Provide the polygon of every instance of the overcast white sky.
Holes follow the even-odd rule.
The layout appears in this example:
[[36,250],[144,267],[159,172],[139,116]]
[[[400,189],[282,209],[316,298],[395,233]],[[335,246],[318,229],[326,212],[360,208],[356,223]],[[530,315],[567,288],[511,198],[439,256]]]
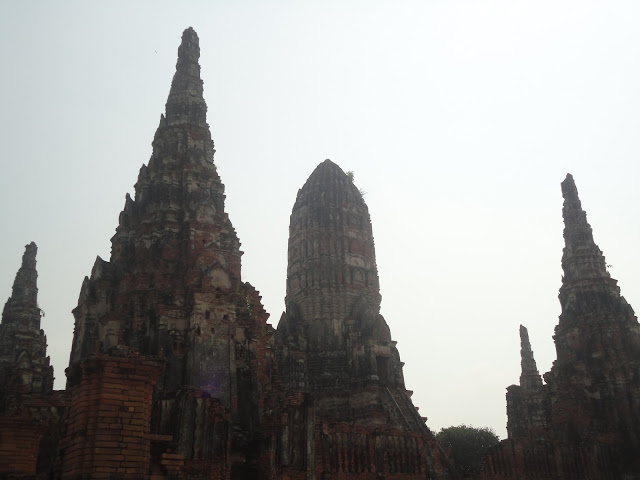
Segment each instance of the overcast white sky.
[[319,162],[329,158],[354,174],[371,211],[385,317],[405,363],[406,384],[432,430],[462,423],[491,427],[505,437],[505,387],[518,381],[520,369],[518,325],[527,325],[540,372],[548,371],[555,356],[552,334],[560,311],[557,295],[561,276],[562,230],[560,181],[571,171],[598,242],[628,301],[640,309],[639,141],[640,113],[640,3],[636,1],[484,1],[480,0],[220,1],[191,2],[146,1],[74,2],[0,2],[0,43],[3,73],[0,77],[1,176],[0,297],[8,297],[26,243],[38,243],[39,302],[46,315],[43,322],[59,388],[63,388],[73,327],[72,314],[84,276],[89,274],[96,255],[109,259],[110,244],[127,191],[132,193],[139,167],[150,158],[151,142],[170,87],[182,31],[192,25],[200,36],[202,75],[216,150],[215,162],[227,190],[226,208],[243,244],[243,277],[259,290],[275,327],[284,307],[288,221],[297,191]]

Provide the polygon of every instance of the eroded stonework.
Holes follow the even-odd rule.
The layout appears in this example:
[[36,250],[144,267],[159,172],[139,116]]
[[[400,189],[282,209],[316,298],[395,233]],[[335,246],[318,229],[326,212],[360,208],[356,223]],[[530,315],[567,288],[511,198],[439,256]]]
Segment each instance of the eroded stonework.
[[640,479],[640,342],[640,326],[631,307],[621,295],[617,282],[609,274],[603,254],[595,243],[572,176],[568,175],[562,185],[565,246],[562,259],[564,275],[559,295],[562,310],[554,337],[558,357],[549,372],[544,375],[545,385],[539,378],[525,329],[521,330],[522,342],[522,374],[519,386],[509,386],[507,395],[508,427],[509,438],[493,450],[488,458],[486,472],[487,478],[514,479],[519,478],[544,479]]
[[[55,391],[37,299],[36,244],[28,245],[0,326],[0,478],[158,480],[182,479],[393,480],[456,478],[454,471],[415,407],[405,386],[399,352],[380,310],[381,299],[370,215],[361,193],[342,169],[328,159],[319,165],[299,191],[291,215],[288,255],[286,307],[276,331],[269,325],[258,292],[242,279],[240,242],[225,210],[224,186],[217,173],[200,76],[198,37],[191,27],[184,32],[169,96],[154,139],[151,160],[140,169],[133,199],[128,194],[112,243],[110,261],[97,258],[90,275],[83,283],[74,316],[75,328],[65,391]],[[560,293],[562,313],[554,336],[558,359],[541,381],[525,327],[521,327],[522,373],[519,384],[507,388],[508,438],[489,453],[483,476],[495,479],[640,479],[640,325],[609,273],[582,209],[571,175],[563,182],[565,243],[562,265],[565,273]]]
[[286,310],[275,333],[279,373],[288,400],[286,412],[288,422],[282,436],[284,448],[281,460],[285,474],[291,478],[302,478],[306,475],[328,478],[382,478],[392,475],[396,478],[434,478],[448,475],[446,462],[425,422],[411,402],[411,393],[405,389],[399,354],[386,322],[380,313],[380,295],[371,222],[368,209],[361,194],[350,178],[333,162],[326,160],[316,168],[298,194],[291,216],[288,255]]
[[[193,28],[184,31],[170,93],[153,142],[153,152],[148,164],[141,168],[135,188],[135,199],[127,196],[112,243],[110,262],[97,258],[90,277],[85,279],[74,315],[76,320],[69,371],[83,371],[82,381],[89,385],[97,381],[90,378],[93,370],[78,366],[113,348],[127,347],[142,355],[158,359],[163,365],[153,389],[153,414],[148,418],[154,459],[146,469],[159,476],[172,473],[160,461],[168,454],[179,455],[192,478],[241,478],[254,475],[269,462],[270,433],[263,427],[268,418],[266,394],[272,389],[273,364],[269,347],[272,341],[272,330],[256,289],[241,280],[241,259],[240,242],[224,208],[224,187],[213,164],[214,146],[206,119],[206,111],[199,63],[199,40]],[[90,474],[95,465],[84,462],[66,473],[67,477]],[[72,390],[79,388],[81,379],[70,374],[67,386]],[[125,473],[127,477],[140,478],[140,471]],[[113,455],[120,458],[114,446]]]
[[37,471],[42,472],[42,478],[56,468],[62,430],[70,400],[69,395],[64,392],[53,392],[53,368],[46,353],[46,337],[41,327],[42,312],[38,304],[38,297],[36,261],[37,245],[32,242],[25,247],[21,266],[16,275],[11,296],[5,305],[0,326],[0,474],[14,478],[35,478]]
[[[64,401],[55,419],[44,420],[30,437],[51,438],[47,461],[29,464],[23,472],[66,479],[103,478],[135,479],[358,478],[431,478],[446,475],[445,459],[405,390],[400,357],[382,316],[370,218],[361,194],[340,168],[328,160],[320,165],[300,191],[292,216],[286,309],[276,339],[256,290],[241,279],[241,245],[224,208],[224,187],[213,164],[214,146],[206,120],[197,35],[191,28],[184,32],[172,87],[154,139],[151,160],[140,170],[133,199],[128,195],[113,239],[110,261],[97,258],[89,278],[85,278],[74,314],[75,328],[65,394],[53,392]],[[22,275],[35,278],[35,268]]]
[[2,314],[2,322],[0,326],[0,384],[6,389],[16,393],[46,393],[53,390],[53,369],[46,354],[46,337],[40,327],[42,314],[37,301],[37,278],[36,263],[37,245],[32,241],[25,249],[21,266],[14,281],[12,294],[5,304]]
[[361,194],[341,169],[330,161],[323,162],[300,191],[292,216],[286,308],[276,338],[255,288],[241,280],[241,245],[224,208],[224,187],[213,164],[214,146],[207,121],[200,74],[198,36],[189,28],[183,34],[171,90],[154,139],[151,160],[140,169],[134,199],[127,195],[112,244],[110,261],[97,258],[90,276],[84,280],[74,313],[75,328],[62,411],[47,424],[53,446],[47,450],[48,461],[27,467],[44,478],[192,479],[439,478],[447,475],[446,461],[405,390],[401,362],[387,325],[379,312],[380,298],[370,218]]
[[543,383],[535,362],[526,327],[520,325],[521,347],[521,373],[519,385],[513,385],[507,388],[507,414],[508,418],[507,433],[509,438],[520,438],[524,437],[543,438],[548,424],[550,413],[550,401],[547,388]]
[[[389,384],[404,386],[397,351],[392,343],[388,326],[380,313],[380,294],[371,223],[367,207],[359,191],[345,173],[330,160],[325,160],[312,174],[298,194],[291,217],[288,256],[286,310],[278,326],[279,345],[291,352],[281,358],[281,375],[286,386],[313,390],[364,385],[381,377]],[[296,352],[305,357],[300,361]]]

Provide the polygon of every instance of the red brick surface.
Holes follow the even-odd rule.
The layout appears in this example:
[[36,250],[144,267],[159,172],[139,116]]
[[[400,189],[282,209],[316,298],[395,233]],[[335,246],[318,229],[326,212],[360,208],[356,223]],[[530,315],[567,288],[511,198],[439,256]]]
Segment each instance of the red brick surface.
[[35,475],[36,471],[36,465],[38,454],[39,441],[45,429],[42,425],[34,421],[27,417],[16,417],[10,418],[3,415],[0,419],[0,474],[10,474]]
[[72,387],[72,399],[66,436],[64,440],[63,478],[69,479],[89,474],[91,478],[107,478],[112,474],[118,474],[120,478],[148,478],[151,460],[150,451],[150,427],[153,387],[163,367],[162,363],[123,349],[106,354],[90,357],[68,371],[68,376],[75,378]]

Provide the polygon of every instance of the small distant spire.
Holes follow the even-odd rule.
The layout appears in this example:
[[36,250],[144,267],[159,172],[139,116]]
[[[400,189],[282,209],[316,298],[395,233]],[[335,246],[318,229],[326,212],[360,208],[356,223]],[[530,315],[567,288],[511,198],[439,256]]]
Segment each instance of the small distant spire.
[[542,385],[542,380],[537,368],[531,347],[527,328],[520,324],[521,352],[521,368],[520,385],[525,388],[538,387]]
[[22,258],[22,264],[16,275],[13,286],[11,300],[14,305],[18,305],[37,306],[37,274],[36,265],[37,245],[32,242],[25,246],[25,251]]
[[200,66],[198,62],[200,54],[198,34],[190,27],[183,32],[182,41],[178,51],[178,58],[175,72],[166,106],[166,125],[188,124],[206,127],[206,113],[207,109],[203,94],[203,82],[200,77]]
[[37,245],[32,242],[25,247],[21,266],[16,275],[11,296],[6,303],[2,315],[2,321],[0,325],[0,388],[8,395],[31,392],[50,393],[53,388],[53,370],[46,355],[46,337],[40,327],[40,322],[42,314],[37,302],[37,278],[36,263]]
[[19,322],[28,324],[39,329],[40,313],[37,301],[37,276],[36,263],[37,245],[33,242],[25,246],[25,251],[22,258],[22,264],[16,275],[14,282],[11,296],[7,301],[4,308],[2,318],[2,323],[14,323]]

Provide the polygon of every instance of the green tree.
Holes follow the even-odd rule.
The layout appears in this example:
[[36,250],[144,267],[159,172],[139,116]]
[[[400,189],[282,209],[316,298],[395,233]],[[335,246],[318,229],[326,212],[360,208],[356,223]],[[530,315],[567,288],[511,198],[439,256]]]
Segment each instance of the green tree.
[[463,474],[472,474],[479,471],[488,448],[499,443],[500,439],[492,429],[487,427],[479,428],[462,424],[460,425],[443,428],[436,434],[436,438],[441,446],[441,447],[450,452],[451,457],[458,471]]

